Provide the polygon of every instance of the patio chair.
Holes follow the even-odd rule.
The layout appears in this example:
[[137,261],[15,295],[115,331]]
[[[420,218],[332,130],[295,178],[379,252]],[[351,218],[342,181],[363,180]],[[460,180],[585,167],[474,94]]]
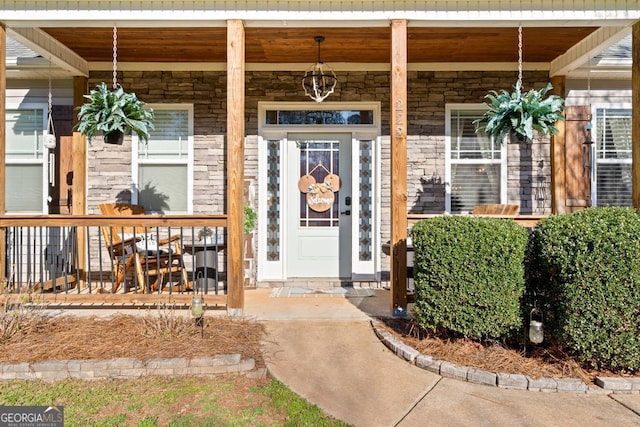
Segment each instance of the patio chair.
[[[179,282],[178,286],[171,289],[180,290],[187,289],[190,284],[182,255],[180,244],[181,237],[178,233],[169,237],[156,240],[157,227],[101,227],[101,232],[112,262],[113,280],[113,287],[112,292],[116,293],[122,283],[136,280],[143,292],[157,291],[163,287],[164,279],[170,278],[171,282]],[[145,215],[144,206],[112,203],[98,205],[101,214],[107,216],[132,215]]]

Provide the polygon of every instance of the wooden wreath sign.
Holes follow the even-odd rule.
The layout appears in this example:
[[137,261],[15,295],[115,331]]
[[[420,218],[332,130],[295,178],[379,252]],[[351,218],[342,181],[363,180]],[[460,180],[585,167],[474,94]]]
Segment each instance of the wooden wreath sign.
[[[298,187],[301,192],[306,194],[307,203],[310,209],[317,212],[324,212],[328,210],[333,206],[335,199],[335,193],[340,189],[340,181],[339,176],[332,173],[320,163],[305,175],[301,177],[298,183]],[[327,173],[322,183],[318,183],[315,178],[311,175],[318,167],[322,167]]]

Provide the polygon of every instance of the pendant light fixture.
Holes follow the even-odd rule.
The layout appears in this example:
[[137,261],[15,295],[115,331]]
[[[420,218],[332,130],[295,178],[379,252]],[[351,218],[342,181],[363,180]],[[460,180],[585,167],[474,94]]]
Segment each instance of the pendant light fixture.
[[302,86],[306,95],[315,101],[319,103],[325,100],[330,94],[334,92],[337,82],[337,78],[333,70],[321,60],[320,47],[321,43],[325,40],[324,36],[316,36],[314,39],[318,46],[318,57],[317,62],[308,69],[302,79]]

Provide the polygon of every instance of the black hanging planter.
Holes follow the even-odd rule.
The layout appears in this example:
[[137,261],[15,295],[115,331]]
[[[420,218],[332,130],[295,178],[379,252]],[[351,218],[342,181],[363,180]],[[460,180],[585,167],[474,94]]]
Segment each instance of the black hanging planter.
[[124,138],[124,134],[122,131],[116,130],[102,136],[106,144],[121,145],[123,144]]

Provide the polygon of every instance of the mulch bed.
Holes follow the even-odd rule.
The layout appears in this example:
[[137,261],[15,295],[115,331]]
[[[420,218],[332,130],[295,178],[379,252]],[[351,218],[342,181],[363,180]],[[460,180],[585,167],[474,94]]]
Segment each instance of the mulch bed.
[[120,315],[111,318],[60,316],[54,318],[36,317],[24,322],[20,330],[9,339],[0,343],[0,362],[33,362],[49,360],[98,360],[116,358],[135,358],[143,360],[151,358],[188,358],[229,354],[240,354],[242,359],[254,358],[258,367],[265,367],[260,342],[264,335],[264,325],[252,321],[220,317],[206,317],[203,329],[196,327],[192,319],[180,317],[170,313],[151,313],[142,316]]
[[381,319],[384,328],[393,334],[401,341],[423,354],[432,356],[436,359],[448,361],[463,366],[471,367],[497,373],[506,373],[526,375],[535,378],[547,377],[554,378],[561,378],[565,377],[578,378],[589,384],[593,382],[596,376],[627,376],[624,374],[585,369],[560,347],[556,345],[549,344],[524,348],[511,348],[500,342],[487,342],[481,343],[467,339],[454,337],[438,336],[420,329],[415,320],[405,319]]

